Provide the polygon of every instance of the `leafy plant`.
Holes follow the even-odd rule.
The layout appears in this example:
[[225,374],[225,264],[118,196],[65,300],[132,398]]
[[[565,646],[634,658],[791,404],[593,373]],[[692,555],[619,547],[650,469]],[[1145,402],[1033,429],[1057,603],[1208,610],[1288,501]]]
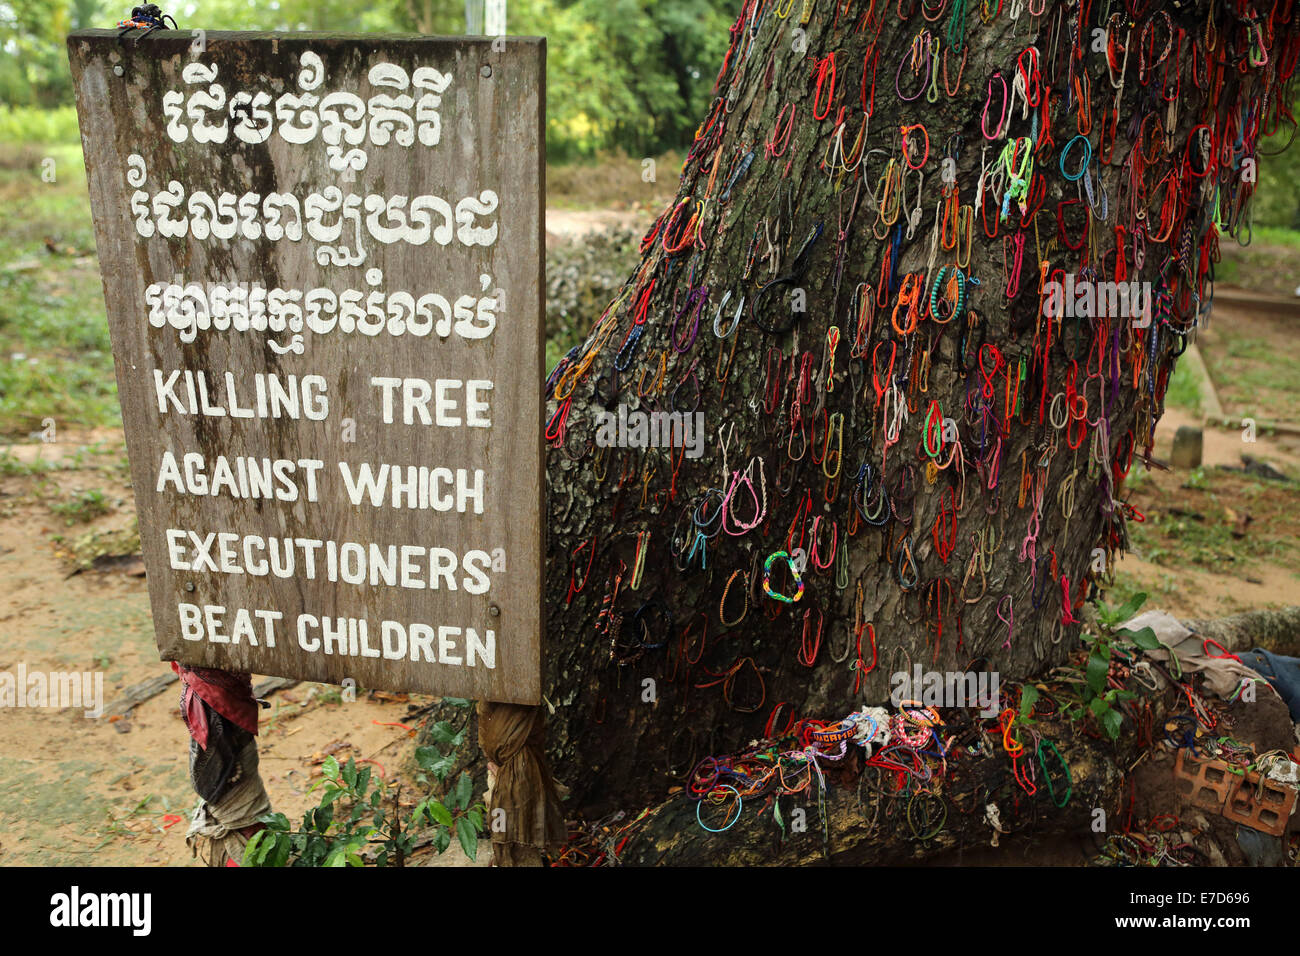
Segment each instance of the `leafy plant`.
[[[323,764],[321,777],[311,788],[321,790],[320,803],[306,811],[301,828],[295,832],[285,814],[273,813],[261,818],[268,828],[254,835],[246,846],[242,865],[264,867],[305,866],[364,866],[368,852],[376,866],[404,866],[421,835],[426,835],[439,855],[449,848],[453,833],[467,856],[475,860],[486,809],[482,803],[473,803],[473,781],[464,771],[441,800],[431,795],[418,802],[408,816],[402,816],[400,784],[373,778],[369,767],[358,768],[352,758],[343,766],[331,755]],[[429,730],[433,745],[417,747],[415,756],[418,767],[417,782],[426,787],[435,781],[443,791],[456,763],[456,755],[467,734],[467,719],[458,730],[449,721],[439,721]],[[469,702],[444,698],[444,702],[468,707]]]
[[51,511],[65,519],[68,526],[78,523],[85,523],[109,512],[111,507],[103,491],[96,489],[80,491],[65,501],[56,502],[49,505]]
[[1152,650],[1160,644],[1154,632],[1149,626],[1134,630],[1121,627],[1122,623],[1131,619],[1146,601],[1146,593],[1137,593],[1118,608],[1099,604],[1097,614],[1098,634],[1083,636],[1090,649],[1084,667],[1080,707],[1070,712],[1071,717],[1091,715],[1111,740],[1118,739],[1123,720],[1121,704],[1138,696],[1132,691],[1108,686],[1109,673],[1116,647],[1128,643],[1145,650]]
[[1029,683],[1022,685],[1019,710],[1017,717],[1018,722],[1029,724],[1033,723],[1032,715],[1034,706],[1040,695],[1036,686]]
[[352,757],[342,766],[332,755],[324,762],[322,777],[311,789],[322,789],[320,804],[305,813],[301,829],[292,831],[288,817],[278,812],[261,818],[268,828],[254,835],[246,846],[242,865],[264,867],[305,866],[336,867],[366,865],[365,852],[371,850],[375,866],[403,866],[415,847],[420,831],[433,826],[432,845],[439,854],[449,847],[453,830],[466,854],[474,860],[485,810],[482,804],[472,804],[472,778],[463,772],[445,803],[431,796],[419,802],[405,819],[400,807],[401,787],[373,777],[369,766],[358,769]]

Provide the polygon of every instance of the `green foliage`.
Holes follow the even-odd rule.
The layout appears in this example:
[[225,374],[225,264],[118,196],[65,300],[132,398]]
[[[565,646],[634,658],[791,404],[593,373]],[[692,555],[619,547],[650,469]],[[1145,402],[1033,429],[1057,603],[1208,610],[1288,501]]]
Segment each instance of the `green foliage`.
[[485,806],[472,803],[472,780],[463,772],[454,788],[443,800],[427,796],[403,819],[400,806],[400,787],[372,777],[370,767],[357,768],[352,758],[342,767],[333,756],[326,759],[321,779],[312,787],[321,789],[320,803],[306,812],[300,830],[293,831],[285,814],[274,813],[261,818],[268,828],[254,835],[246,847],[242,865],[264,867],[305,866],[328,867],[363,866],[367,862],[363,854],[371,850],[375,866],[404,866],[422,830],[432,828],[431,843],[439,855],[449,847],[453,832],[468,858],[476,859],[479,832],[483,829]]
[[479,833],[484,829],[485,805],[472,803],[473,782],[463,771],[451,789],[446,784],[455,766],[457,754],[466,739],[470,701],[444,697],[443,702],[467,711],[457,727],[443,720],[429,728],[433,745],[416,748],[417,783],[427,789],[434,780],[445,794],[441,800],[429,794],[404,819],[400,810],[401,785],[372,778],[369,766],[358,770],[353,759],[341,766],[332,755],[323,763],[322,776],[311,788],[321,790],[320,804],[306,811],[301,828],[294,832],[286,816],[276,812],[261,818],[268,828],[254,835],[245,848],[243,865],[265,867],[302,866],[363,866],[367,861],[363,854],[369,851],[376,866],[404,866],[424,830],[438,854],[449,848],[453,834],[470,860],[476,859]]
[[580,242],[563,245],[548,251],[546,267],[547,289],[546,322],[548,349],[548,369],[554,366],[550,361],[552,344],[557,358],[586,337],[595,321],[617,294],[638,261],[640,236],[631,230],[612,229],[589,235]]
[[[400,22],[399,12],[407,6],[393,1],[361,4],[348,0],[279,0],[273,3],[256,0],[202,0],[194,12],[188,12],[184,3],[174,1],[170,4],[163,2],[159,5],[177,18],[178,24],[183,30],[200,27],[207,30],[251,30],[361,32],[392,32],[405,28]],[[447,13],[457,5],[443,1],[439,5]],[[459,7],[463,15],[464,5],[460,2]]]
[[729,41],[728,27],[737,9],[732,0],[532,0],[510,6],[510,33],[548,36],[548,153],[557,160],[591,155],[602,149],[618,148],[632,155],[648,156],[688,144],[712,97],[712,85]]
[[1072,718],[1092,717],[1111,740],[1118,740],[1124,716],[1120,705],[1136,696],[1135,692],[1107,686],[1111,665],[1117,649],[1129,644],[1147,650],[1155,648],[1159,643],[1152,629],[1147,626],[1135,632],[1118,626],[1133,617],[1145,602],[1147,597],[1146,593],[1136,593],[1120,607],[1098,606],[1097,614],[1099,633],[1095,635],[1084,635],[1090,649],[1084,665],[1080,707],[1066,711]]
[[36,3],[12,2],[0,4],[0,42],[5,54],[0,60],[0,102],[10,106],[49,107],[70,104],[72,97],[71,82],[64,45],[65,38],[70,31],[96,26],[110,26],[129,11],[130,3],[118,13],[108,13],[104,0],[42,0]]
[[1276,134],[1263,140],[1260,150],[1256,191],[1252,199],[1250,218],[1255,227],[1255,237],[1262,237],[1265,231],[1258,227],[1280,227],[1285,230],[1300,230],[1300,199],[1294,187],[1300,176],[1300,150],[1292,137],[1294,131],[1284,127]]
[[51,109],[32,107],[13,107],[0,110],[0,143],[21,144],[79,144],[79,129],[75,108],[72,104]]
[[66,500],[49,504],[50,510],[55,514],[64,518],[67,525],[87,522],[112,510],[110,505],[103,491],[96,489],[80,491]]

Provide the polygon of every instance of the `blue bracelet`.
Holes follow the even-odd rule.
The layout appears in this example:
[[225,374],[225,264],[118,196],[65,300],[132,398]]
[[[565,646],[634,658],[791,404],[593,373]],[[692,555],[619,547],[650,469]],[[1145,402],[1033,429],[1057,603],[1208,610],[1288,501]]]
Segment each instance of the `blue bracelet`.
[[[1083,176],[1090,164],[1092,156],[1092,148],[1089,139],[1081,134],[1076,134],[1066,145],[1061,153],[1059,163],[1061,173],[1069,182],[1076,182]],[[1066,158],[1075,143],[1082,141],[1084,150],[1084,159],[1077,171],[1072,176],[1066,169]]]

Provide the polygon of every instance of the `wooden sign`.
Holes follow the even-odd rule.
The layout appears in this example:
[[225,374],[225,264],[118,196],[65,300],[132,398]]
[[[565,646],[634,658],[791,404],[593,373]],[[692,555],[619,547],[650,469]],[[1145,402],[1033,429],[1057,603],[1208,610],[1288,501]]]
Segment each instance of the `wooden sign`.
[[165,31],[124,46],[112,31],[85,31],[68,40],[122,411],[158,646],[164,660],[371,688],[538,704],[542,628],[544,41]]

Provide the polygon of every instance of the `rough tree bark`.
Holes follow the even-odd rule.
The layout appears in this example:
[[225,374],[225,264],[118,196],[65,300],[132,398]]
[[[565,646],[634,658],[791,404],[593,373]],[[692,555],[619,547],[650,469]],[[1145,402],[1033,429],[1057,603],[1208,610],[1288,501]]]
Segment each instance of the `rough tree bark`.
[[[1216,235],[1242,226],[1259,133],[1284,117],[1297,43],[1290,2],[1089,2],[1065,3],[970,7],[962,0],[745,1],[718,79],[717,98],[686,160],[676,200],[650,231],[641,263],[617,299],[550,377],[546,674],[550,747],[557,777],[570,788],[569,816],[659,804],[703,755],[733,752],[762,735],[775,704],[787,702],[786,715],[836,720],[865,703],[886,701],[894,671],[995,669],[1005,683],[1046,671],[1078,644],[1074,613],[1105,577],[1093,548],[1110,558],[1126,543],[1123,478],[1128,460],[1148,457],[1169,374],[1211,293]],[[1055,270],[1093,280],[1150,281],[1157,300],[1149,329],[1121,317],[1045,318],[1042,278]],[[596,440],[604,410],[694,410],[697,396],[706,429],[702,458],[667,449],[605,448]],[[810,555],[801,601],[785,605],[763,594],[766,558],[800,544]],[[1023,136],[1036,159],[1024,213],[1007,177],[990,181],[1004,147]],[[924,447],[930,402],[955,422],[936,459]],[[884,475],[891,506],[881,527],[863,520],[878,504],[863,467]],[[996,129],[1003,90],[1019,87],[1017,63],[1028,75],[1029,110],[1016,97],[1004,130]],[[956,263],[972,282],[959,314],[947,302]],[[891,382],[909,407],[895,443],[885,446],[895,412]],[[899,300],[923,282],[915,331]],[[951,188],[961,209],[958,249],[950,248]],[[772,587],[790,594],[789,574],[776,563]],[[860,282],[878,304],[866,328]],[[964,499],[951,532],[947,511],[964,483]],[[971,252],[966,260],[965,207],[973,208]],[[895,569],[906,541],[916,565]],[[736,535],[765,502],[764,521]]]

